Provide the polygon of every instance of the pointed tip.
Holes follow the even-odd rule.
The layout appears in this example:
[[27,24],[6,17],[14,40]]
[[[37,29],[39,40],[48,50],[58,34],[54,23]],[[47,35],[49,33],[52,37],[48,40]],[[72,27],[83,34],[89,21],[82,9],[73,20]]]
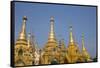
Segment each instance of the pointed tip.
[[72,32],[72,25],[70,25],[69,28]]
[[27,16],[23,16],[23,20],[27,20]]
[[18,40],[19,39],[25,39],[26,41],[26,23],[27,17],[25,16],[23,16],[23,20],[20,33],[19,34]]
[[51,15],[50,20],[54,20],[54,16],[52,16]]
[[72,26],[69,27],[70,33],[70,42],[73,43],[74,43],[73,35],[72,30]]
[[55,36],[54,27],[54,17],[51,17],[50,20],[50,30],[48,40],[51,41],[55,41],[56,40]]
[[68,26],[71,28],[72,28],[72,25]]
[[84,38],[84,33],[82,31],[82,38]]
[[82,32],[82,36],[84,36],[84,32]]

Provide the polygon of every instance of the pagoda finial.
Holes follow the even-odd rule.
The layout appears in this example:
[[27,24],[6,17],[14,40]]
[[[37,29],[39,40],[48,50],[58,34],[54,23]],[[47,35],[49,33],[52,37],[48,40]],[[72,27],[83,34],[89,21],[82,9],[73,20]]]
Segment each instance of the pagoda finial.
[[25,15],[23,18],[22,28],[19,36],[19,39],[26,39],[26,25],[27,17]]
[[69,27],[70,31],[70,36],[69,40],[71,41],[68,42],[73,43],[74,43],[73,35],[72,30],[72,26]]
[[92,61],[89,54],[86,49],[84,45],[84,33],[82,33],[82,50],[85,61]]
[[83,51],[86,50],[84,44],[84,33],[82,33],[82,49]]
[[54,19],[53,15],[50,19],[50,31],[48,41],[55,41],[55,37],[54,28]]

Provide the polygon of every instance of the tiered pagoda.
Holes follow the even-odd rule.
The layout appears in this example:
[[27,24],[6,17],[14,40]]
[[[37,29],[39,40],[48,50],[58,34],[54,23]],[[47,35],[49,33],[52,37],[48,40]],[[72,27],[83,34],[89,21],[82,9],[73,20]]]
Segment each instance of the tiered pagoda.
[[60,64],[67,63],[65,64],[70,63],[84,62],[88,62],[91,61],[90,55],[89,54],[86,49],[84,45],[84,34],[82,34],[82,51],[80,51],[78,45],[75,40],[73,35],[72,26],[70,26],[69,39],[68,47],[66,48],[64,41],[64,39],[57,41],[55,34],[54,27],[54,19],[53,15],[50,19],[50,31],[48,37],[48,39],[46,43],[43,48],[39,49],[37,44],[36,41],[35,39],[34,41],[34,36],[30,33],[29,32],[27,36],[26,33],[27,35],[26,30],[26,24],[27,18],[25,15],[23,18],[22,27],[17,40],[16,39],[15,45],[14,56],[14,60],[15,66],[21,66],[34,65],[49,64]]
[[80,56],[79,58],[80,54],[79,47],[78,46],[74,39],[72,30],[72,26],[70,26],[69,30],[70,28],[69,41],[67,49],[67,55],[66,55],[68,58],[68,63],[74,63],[79,62]]
[[92,61],[88,52],[87,51],[86,47],[85,49],[84,38],[84,33],[82,33],[82,56],[84,60],[84,62],[88,62]]
[[54,27],[54,17],[51,17],[50,20],[50,30],[48,39],[47,43],[46,43],[44,48],[43,49],[44,53],[42,57],[43,57],[42,60],[43,58],[42,64],[56,64],[60,63],[60,60],[61,52],[58,46],[58,43],[55,36]]
[[15,66],[22,66],[33,65],[34,61],[34,51],[31,41],[31,38],[30,40],[31,36],[32,35],[28,34],[28,38],[27,40],[26,29],[26,25],[27,17],[25,16],[24,15],[23,20],[21,31],[19,34],[19,36],[15,43],[14,57],[14,60]]

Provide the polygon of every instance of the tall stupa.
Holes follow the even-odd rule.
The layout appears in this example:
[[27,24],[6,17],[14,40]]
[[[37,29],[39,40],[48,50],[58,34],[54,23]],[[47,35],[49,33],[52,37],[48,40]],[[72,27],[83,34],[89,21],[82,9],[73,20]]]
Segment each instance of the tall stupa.
[[79,50],[79,48],[77,44],[74,39],[73,35],[72,26],[70,26],[69,29],[70,29],[69,40],[69,41],[67,49],[67,56],[69,61],[67,62],[70,63],[74,63],[78,62],[80,53]]
[[20,32],[18,38],[15,43],[14,57],[14,62],[15,66],[23,66],[32,65],[33,63],[33,58],[34,60],[32,53],[33,55],[33,52],[31,48],[30,49],[31,46],[30,33],[27,40],[26,29],[26,24],[27,18],[25,15],[23,18],[22,27]]
[[87,62],[92,61],[88,52],[86,48],[85,49],[84,37],[84,33],[82,33],[82,55],[85,62]]
[[56,63],[54,64],[59,63],[59,58],[60,54],[59,51],[60,51],[58,47],[58,43],[55,36],[54,25],[54,19],[53,15],[50,19],[50,30],[47,42],[44,47],[43,50],[44,54],[43,55],[43,59],[42,57],[43,61],[42,64],[53,64]]

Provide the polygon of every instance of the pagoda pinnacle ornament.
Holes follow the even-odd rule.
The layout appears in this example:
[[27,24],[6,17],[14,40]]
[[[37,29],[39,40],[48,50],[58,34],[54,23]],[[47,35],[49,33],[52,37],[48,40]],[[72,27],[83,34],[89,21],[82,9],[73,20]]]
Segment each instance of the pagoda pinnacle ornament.
[[53,15],[50,19],[50,31],[48,39],[48,42],[56,42],[56,40],[54,30],[54,18]]
[[72,26],[70,26],[70,28],[68,29],[70,29],[69,42],[67,49],[67,55],[68,63],[75,63],[79,61],[77,60],[81,57],[79,57],[80,54],[79,49],[77,45],[77,43],[75,43],[75,41],[73,37],[72,28]]
[[82,51],[86,51],[86,49],[84,45],[84,34],[82,32]]
[[[19,36],[15,43],[15,45],[14,49],[15,47],[14,52],[14,60],[15,66],[21,66],[32,65],[33,59],[33,50],[31,46],[30,34],[28,34],[28,40],[26,37],[26,25],[27,17],[25,16],[24,15],[23,19],[21,31],[19,34]],[[29,56],[30,55],[32,56]]]
[[59,50],[57,41],[55,36],[54,27],[54,19],[53,15],[50,19],[50,30],[47,42],[45,45],[43,50],[44,54],[42,56],[42,60],[43,58],[42,64],[52,64],[52,62],[56,60],[57,63],[59,63],[59,56],[62,56],[60,55],[59,54],[58,50]]
[[16,42],[16,46],[18,43],[18,45],[24,43],[22,44],[27,45],[26,32],[26,25],[27,17],[25,16],[24,15],[23,19],[21,31],[19,34],[19,36]]
[[86,49],[84,45],[85,45],[84,42],[84,33],[82,33],[82,51],[83,59],[86,61],[92,61],[90,58],[90,56]]
[[70,33],[69,42],[73,44],[74,42],[72,30],[72,26],[70,26],[69,29],[70,29]]
[[19,36],[19,39],[26,39],[26,25],[27,17],[25,15],[23,18],[22,28]]

